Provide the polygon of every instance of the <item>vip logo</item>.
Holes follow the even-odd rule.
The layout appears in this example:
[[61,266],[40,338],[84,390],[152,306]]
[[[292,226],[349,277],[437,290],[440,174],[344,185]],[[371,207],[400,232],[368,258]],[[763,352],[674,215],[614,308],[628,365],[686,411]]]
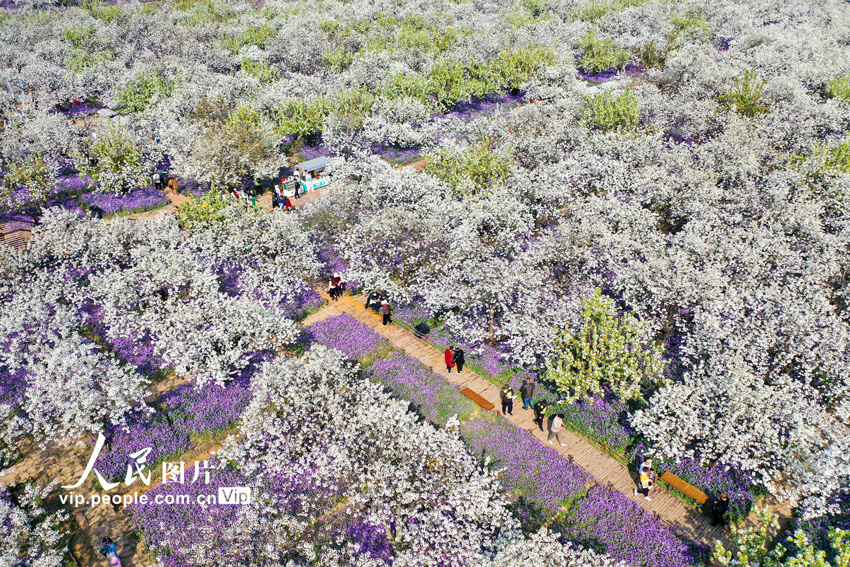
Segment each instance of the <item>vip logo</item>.
[[234,505],[239,504],[246,504],[250,503],[250,489],[246,487],[220,487],[218,490],[218,504],[230,504]]

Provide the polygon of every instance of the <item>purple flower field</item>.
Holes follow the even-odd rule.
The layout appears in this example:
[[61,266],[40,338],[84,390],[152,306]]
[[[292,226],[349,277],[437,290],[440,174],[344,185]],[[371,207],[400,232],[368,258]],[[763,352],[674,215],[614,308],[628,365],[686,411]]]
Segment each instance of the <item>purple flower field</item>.
[[305,329],[299,341],[300,344],[308,345],[316,342],[337,349],[351,359],[356,359],[371,353],[385,343],[384,339],[378,334],[347,314],[340,314],[314,323]]
[[464,424],[461,431],[473,454],[489,456],[498,470],[500,482],[509,493],[523,496],[527,503],[531,503],[540,510],[535,516],[549,517],[559,512],[562,507],[569,506],[571,502],[583,494],[592,477],[578,466],[570,462],[555,451],[542,445],[533,435],[500,418],[495,419],[477,418]]
[[129,454],[148,448],[152,449],[146,458],[148,466],[156,473],[155,465],[170,457],[175,457],[188,451],[192,447],[188,435],[183,431],[177,431],[165,415],[158,413],[150,415],[143,411],[138,411],[128,417],[126,427],[112,426],[106,430],[107,444],[97,462],[98,469],[107,480],[115,482],[123,481],[130,461]]
[[89,206],[96,206],[102,209],[106,215],[112,215],[121,212],[131,212],[148,210],[168,204],[169,200],[161,191],[148,188],[140,188],[123,195],[119,194],[89,193],[80,196],[81,201]]
[[[150,500],[147,504],[137,504],[130,508],[133,523],[151,545],[162,551],[157,556],[165,567],[195,567],[191,552],[198,547],[218,550],[221,565],[258,564],[265,555],[264,541],[269,535],[258,526],[253,533],[235,533],[228,529],[239,522],[236,517],[244,512],[244,507],[219,503],[214,499],[203,505],[197,504],[198,496],[217,495],[220,487],[251,487],[252,502],[263,502],[263,507],[253,507],[264,522],[273,522],[275,514],[300,515],[303,511],[303,497],[308,496],[313,507],[330,509],[339,498],[340,488],[326,479],[318,479],[306,474],[288,476],[283,473],[265,475],[261,478],[250,478],[230,468],[222,468],[213,460],[210,464],[208,485],[203,482],[203,475],[199,473],[197,482],[191,482],[195,475],[196,464],[186,467],[184,484],[173,483],[158,486],[149,492]],[[364,554],[368,552],[383,558],[389,551],[388,543],[373,529],[353,522],[349,525]],[[348,526],[332,526],[329,534],[326,526],[318,524],[308,537],[307,543],[319,545],[335,533],[348,533]],[[190,505],[166,505],[152,503],[154,498],[168,495],[188,495]]]
[[414,404],[422,415],[435,424],[444,425],[448,419],[455,415],[460,419],[467,419],[477,407],[473,402],[460,393],[459,388],[433,372],[416,359],[401,354],[397,354],[386,359],[378,360],[368,367],[366,374],[369,378],[389,388],[395,395]]
[[591,489],[586,497],[577,501],[566,518],[553,524],[552,529],[560,532],[567,538],[589,548],[606,553],[636,567],[677,567],[702,564],[707,556],[707,548],[689,545],[672,530],[621,493],[598,486]]

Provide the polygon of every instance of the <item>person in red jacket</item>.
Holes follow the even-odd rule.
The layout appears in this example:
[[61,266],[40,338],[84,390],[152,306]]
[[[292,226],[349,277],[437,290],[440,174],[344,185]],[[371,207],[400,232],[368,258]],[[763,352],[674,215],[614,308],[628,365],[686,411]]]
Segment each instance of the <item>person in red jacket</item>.
[[452,344],[450,347],[446,349],[445,354],[445,361],[447,368],[447,372],[451,374],[451,369],[455,366],[454,355],[454,348]]

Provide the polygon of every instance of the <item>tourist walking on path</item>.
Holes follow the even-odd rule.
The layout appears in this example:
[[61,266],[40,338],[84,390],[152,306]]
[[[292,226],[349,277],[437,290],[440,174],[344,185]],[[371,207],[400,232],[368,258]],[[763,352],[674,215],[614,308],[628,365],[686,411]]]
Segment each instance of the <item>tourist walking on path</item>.
[[[516,396],[515,395],[513,389],[507,383],[500,392],[500,397],[502,405],[502,414],[505,415],[506,410],[509,415],[512,415],[513,407],[513,401]],[[460,364],[458,364],[458,368],[460,368]]]
[[385,326],[392,322],[393,307],[388,303],[384,302],[382,306],[381,305],[382,321],[383,325]]
[[332,300],[337,300],[340,294],[340,287],[341,279],[338,274],[334,274],[329,278],[328,291],[329,295]]
[[534,409],[533,394],[535,389],[535,385],[530,378],[526,378],[525,382],[521,388],[521,393],[523,400],[523,409],[528,410],[529,408]]
[[454,361],[457,367],[458,373],[461,373],[463,369],[463,365],[465,364],[465,354],[463,350],[459,347],[454,350]]
[[107,558],[111,567],[120,567],[121,563],[117,553],[117,545],[108,537],[103,537],[101,540],[101,546],[99,553]]
[[444,354],[445,358],[445,363],[447,367],[447,372],[450,373],[452,368],[455,367],[454,352],[454,348],[452,344],[449,348],[447,348]]
[[651,498],[649,496],[649,492],[653,485],[653,482],[650,477],[650,473],[651,469],[645,469],[640,473],[639,480],[639,488],[633,489],[633,495],[637,496],[637,493],[641,493],[647,501],[651,501]]
[[152,178],[153,184],[156,190],[162,190],[162,177],[159,171],[157,171],[153,174]]
[[557,414],[552,420],[549,425],[548,443],[551,445],[553,444],[552,438],[555,437],[562,447],[567,445],[563,442],[560,436],[560,432],[564,431],[563,418],[563,414]]
[[729,503],[727,493],[722,493],[718,498],[716,496],[709,501],[709,508],[711,512],[713,526],[717,526],[724,525],[724,515],[728,509]]
[[546,417],[548,405],[545,400],[540,402],[534,406],[535,416],[535,421],[539,427],[541,432],[543,429],[543,423]]

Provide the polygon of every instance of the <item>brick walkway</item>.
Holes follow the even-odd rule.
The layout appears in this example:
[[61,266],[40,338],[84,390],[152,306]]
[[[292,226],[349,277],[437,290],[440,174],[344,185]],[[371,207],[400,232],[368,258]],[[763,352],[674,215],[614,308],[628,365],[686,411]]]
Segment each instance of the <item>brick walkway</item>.
[[[570,456],[601,484],[611,483],[615,489],[625,494],[646,510],[658,516],[660,520],[692,539],[713,547],[715,540],[721,540],[728,550],[732,545],[727,533],[723,528],[711,526],[710,519],[705,515],[691,508],[679,499],[663,490],[655,489],[651,495],[652,501],[647,501],[641,496],[633,497],[632,490],[637,484],[627,468],[592,445],[579,435],[567,431],[562,435],[568,447],[551,446],[565,456]],[[420,361],[433,371],[461,388],[470,388],[500,408],[499,387],[482,377],[466,369],[461,373],[447,373],[444,361],[444,354],[411,333],[395,325],[383,326],[380,316],[365,308],[363,302],[351,296],[345,296],[303,320],[304,325],[341,313],[347,313],[387,339],[394,348]],[[504,416],[516,426],[529,431],[546,446],[546,436],[533,421],[533,410],[522,410],[522,404],[514,404],[514,415]],[[323,297],[328,298],[327,293],[322,293]]]

